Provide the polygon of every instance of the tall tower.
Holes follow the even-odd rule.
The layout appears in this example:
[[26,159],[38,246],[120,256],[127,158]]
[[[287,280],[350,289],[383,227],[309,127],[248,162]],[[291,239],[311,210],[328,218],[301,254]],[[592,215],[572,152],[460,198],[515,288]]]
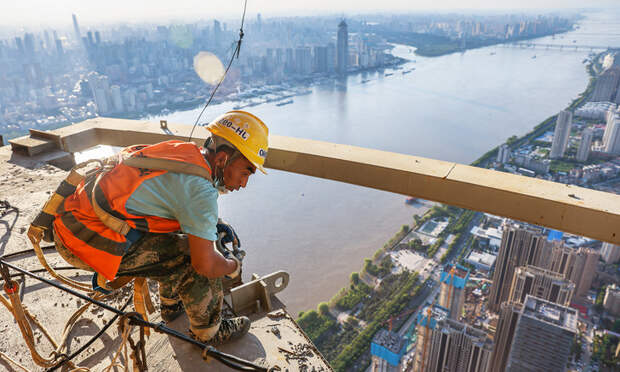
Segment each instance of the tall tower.
[[563,157],[567,146],[570,133],[572,125],[572,112],[563,109],[560,113],[556,121],[556,125],[550,153],[550,158],[554,159]]
[[593,135],[593,130],[590,128],[588,128],[583,130],[579,147],[577,152],[576,159],[581,162],[585,162],[588,158],[590,153],[590,148],[592,143]]
[[575,291],[574,295],[581,298],[585,297],[591,286],[594,277],[596,273],[596,268],[599,257],[598,252],[588,248],[583,248],[576,249],[564,246],[561,242],[555,244],[551,250],[551,258],[547,266],[551,270],[561,274],[568,280],[575,284]]
[[601,249],[601,255],[603,260],[608,264],[612,264],[616,262],[620,259],[620,246],[605,242],[604,242]]
[[520,312],[522,305],[517,303],[503,302],[501,306],[499,317],[494,338],[494,348],[491,359],[491,371],[504,371],[506,366],[515,331],[519,318]]
[[468,269],[458,266],[454,266],[448,271],[443,271],[440,276],[441,288],[439,301],[439,305],[447,310],[450,319],[458,320],[462,312],[464,303],[465,291],[465,287],[470,274]]
[[523,303],[527,295],[532,295],[545,300],[564,306],[569,306],[576,285],[567,280],[560,274],[547,270],[533,266],[526,266],[522,267],[518,267],[515,272],[510,293],[509,302]]
[[540,230],[530,229],[526,229],[516,226],[505,226],[501,244],[495,265],[495,270],[493,276],[493,280],[488,303],[489,310],[496,312],[500,310],[501,303],[508,300],[512,285],[512,281],[515,269],[520,266],[529,265],[540,266],[539,263],[545,261],[548,249],[546,240]]
[[73,24],[76,39],[78,42],[78,43],[82,40],[81,37],[81,35],[79,27],[77,20],[77,18],[75,14],[72,14]]
[[569,307],[562,306],[528,295],[521,310],[515,332],[506,366],[506,372],[539,371],[565,371],[571,348],[577,329],[577,310]]
[[338,26],[337,43],[337,69],[338,73],[342,75],[346,74],[347,70],[348,62],[348,34],[346,21],[342,20]]
[[[424,363],[420,362],[414,370],[422,372],[439,371],[464,372],[490,372],[490,364],[492,352],[492,343],[485,332],[471,327],[465,324],[449,319],[442,319],[437,321],[436,325],[428,331],[427,338],[428,342]],[[420,359],[423,356],[418,355]],[[415,354],[419,354],[418,350]]]
[[371,351],[373,371],[390,372],[397,372],[403,370],[400,361],[405,353],[407,345],[404,339],[396,333],[382,329],[375,334],[371,343]]
[[603,138],[604,142],[604,151],[608,153],[615,154],[620,154],[620,113],[616,112],[609,117],[607,123]]

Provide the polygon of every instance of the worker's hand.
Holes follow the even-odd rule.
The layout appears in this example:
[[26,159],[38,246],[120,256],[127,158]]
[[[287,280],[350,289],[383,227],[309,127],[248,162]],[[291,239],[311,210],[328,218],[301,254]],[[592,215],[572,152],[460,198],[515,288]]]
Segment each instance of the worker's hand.
[[218,219],[218,222],[216,226],[218,235],[222,244],[232,243],[234,247],[240,247],[241,245],[240,241],[237,235],[232,226],[221,219]]
[[233,254],[231,253],[227,253],[229,254],[224,254],[224,257],[230,260],[232,260],[236,262],[236,268],[233,272],[226,275],[225,276],[229,279],[234,279],[240,275],[242,265],[240,260]]

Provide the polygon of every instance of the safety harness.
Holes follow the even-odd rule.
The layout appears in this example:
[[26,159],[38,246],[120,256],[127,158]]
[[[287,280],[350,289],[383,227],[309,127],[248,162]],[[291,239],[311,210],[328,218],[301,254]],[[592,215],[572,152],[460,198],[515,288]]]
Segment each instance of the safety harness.
[[[175,160],[134,156],[130,153],[121,153],[103,160],[91,160],[78,164],[72,168],[68,175],[60,184],[45,204],[43,208],[31,224],[27,234],[32,244],[37,257],[44,268],[57,280],[73,288],[91,293],[95,291],[106,293],[124,286],[134,280],[134,309],[148,321],[148,314],[154,313],[154,309],[145,278],[141,277],[134,278],[122,276],[107,282],[104,277],[95,272],[91,285],[76,281],[57,272],[46,260],[40,245],[41,241],[54,242],[53,223],[57,210],[63,203],[65,199],[74,193],[78,185],[88,178],[96,176],[95,187],[105,175],[121,163],[128,166],[156,171],[165,171],[199,176],[213,183],[211,175],[207,170],[197,165]],[[93,193],[91,202],[96,215],[106,227],[122,235],[128,235],[132,229],[126,221],[109,213],[99,205]],[[89,165],[94,163],[98,166],[89,169]]]

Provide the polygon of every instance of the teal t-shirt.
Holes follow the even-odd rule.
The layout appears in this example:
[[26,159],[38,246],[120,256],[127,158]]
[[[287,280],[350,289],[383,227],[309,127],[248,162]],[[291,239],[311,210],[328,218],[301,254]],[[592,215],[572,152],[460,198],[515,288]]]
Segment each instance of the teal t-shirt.
[[129,198],[126,204],[126,208],[129,213],[140,215],[148,215],[177,220],[183,232],[197,236],[204,239],[213,241],[217,240],[217,231],[216,226],[218,219],[218,209],[217,200],[219,195],[217,189],[207,180],[198,176],[169,172],[144,181]]

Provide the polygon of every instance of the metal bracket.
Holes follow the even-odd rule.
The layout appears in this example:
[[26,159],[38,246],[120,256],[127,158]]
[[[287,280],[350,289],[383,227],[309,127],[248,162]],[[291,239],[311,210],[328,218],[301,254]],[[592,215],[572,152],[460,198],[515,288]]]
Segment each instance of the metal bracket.
[[230,293],[231,297],[231,304],[233,311],[237,314],[244,312],[256,312],[263,311],[268,312],[272,310],[271,295],[279,292],[286,288],[289,282],[289,274],[284,271],[279,271],[260,277],[256,274],[252,274],[252,281],[231,289]]

